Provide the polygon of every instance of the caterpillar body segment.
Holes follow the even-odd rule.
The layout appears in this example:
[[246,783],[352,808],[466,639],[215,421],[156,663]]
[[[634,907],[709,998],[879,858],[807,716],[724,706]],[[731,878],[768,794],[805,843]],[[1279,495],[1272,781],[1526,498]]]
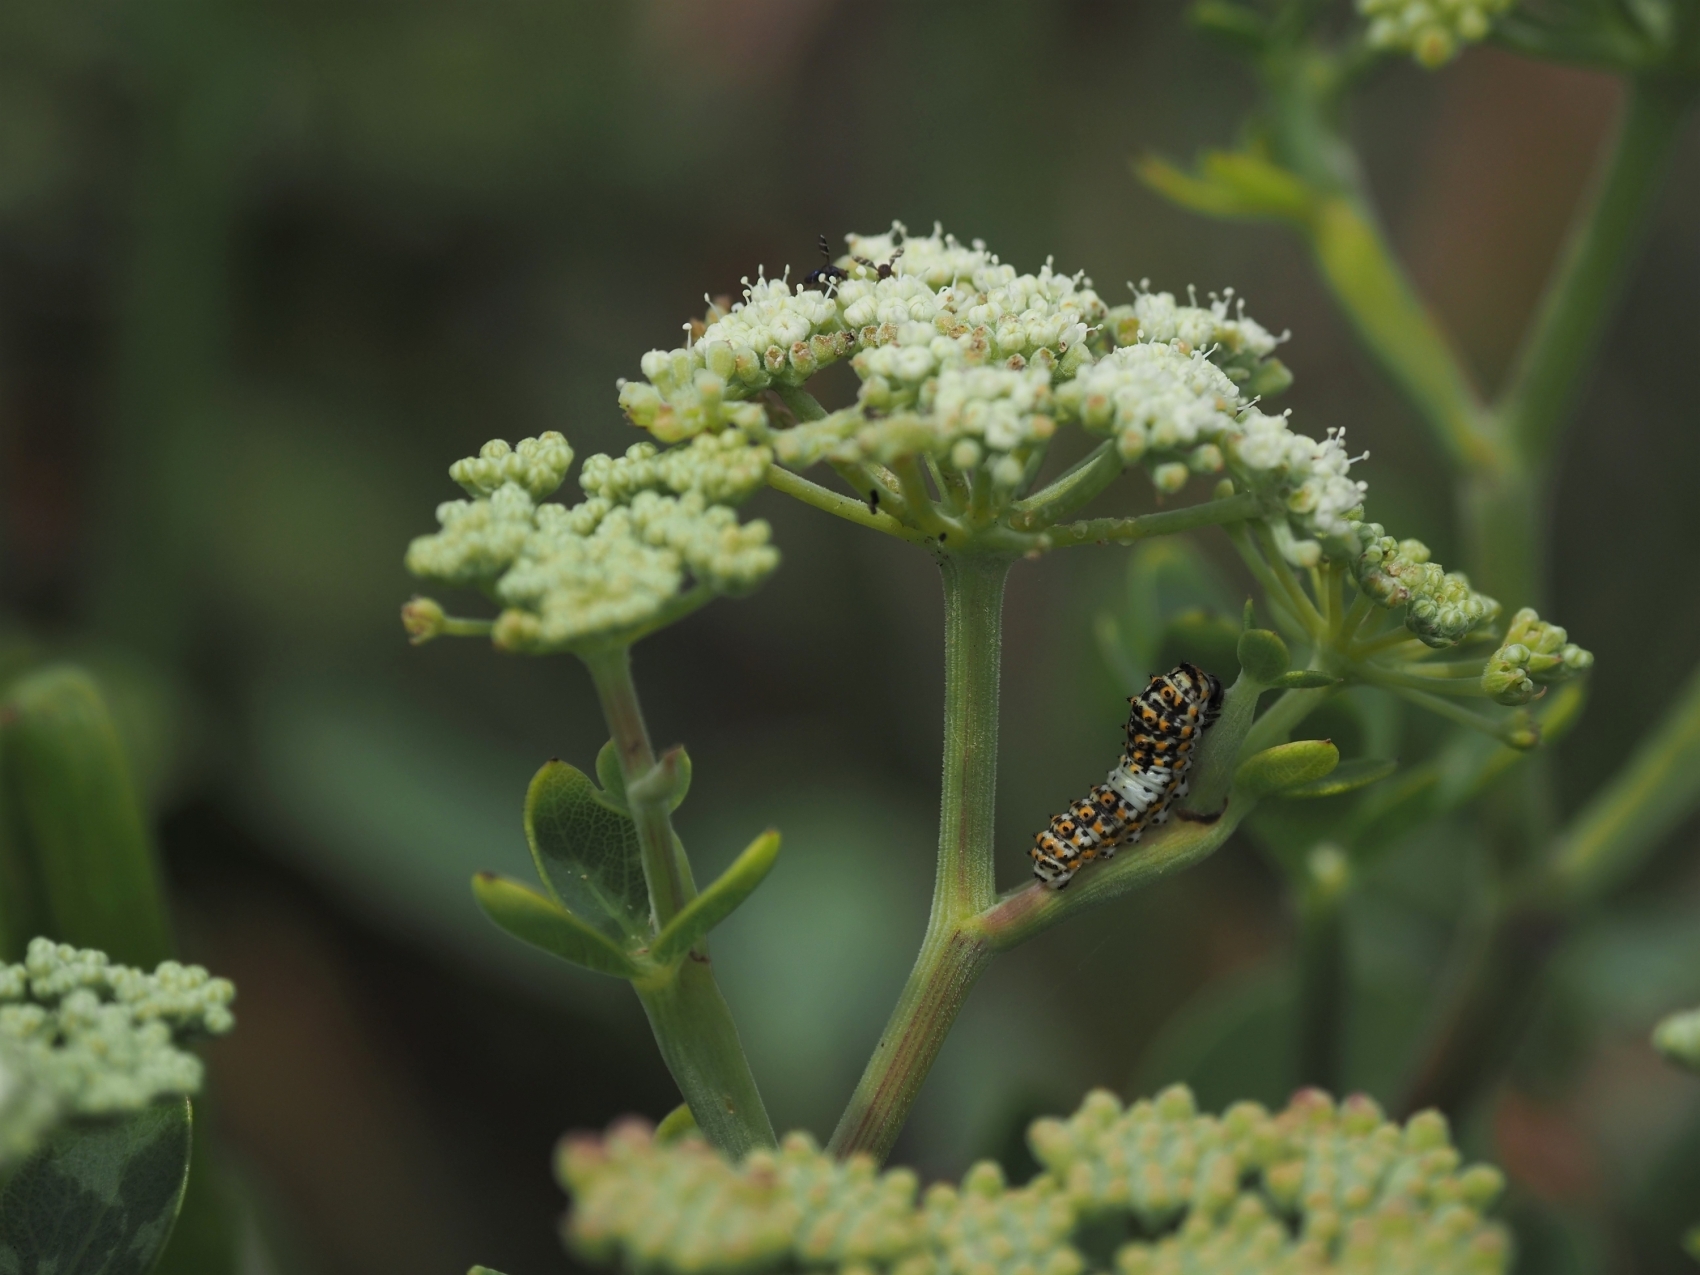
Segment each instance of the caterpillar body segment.
[[1137,842],[1146,826],[1166,822],[1174,802],[1188,793],[1186,777],[1203,732],[1220,716],[1223,692],[1220,680],[1191,664],[1182,663],[1165,675],[1154,676],[1145,690],[1132,697],[1123,755],[1105,779],[1037,834],[1030,852],[1036,878],[1053,888],[1062,889],[1084,865],[1113,857],[1118,846]]

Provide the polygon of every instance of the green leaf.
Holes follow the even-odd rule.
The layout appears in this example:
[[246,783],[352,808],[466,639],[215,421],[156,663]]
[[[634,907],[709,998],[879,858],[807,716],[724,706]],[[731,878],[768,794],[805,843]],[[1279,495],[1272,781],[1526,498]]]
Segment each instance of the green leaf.
[[1284,641],[1273,631],[1248,627],[1238,635],[1237,652],[1240,665],[1252,678],[1266,685],[1280,685],[1290,666],[1290,654]]
[[683,746],[675,746],[665,752],[651,771],[635,780],[629,791],[629,798],[644,802],[664,800],[669,812],[676,810],[686,797],[692,780],[692,764]]
[[688,1103],[682,1103],[670,1112],[656,1127],[654,1136],[659,1143],[673,1142],[692,1133],[698,1132],[699,1128]]
[[750,844],[721,876],[677,914],[651,945],[651,954],[655,960],[664,965],[680,959],[707,933],[741,904],[763,880],[772,867],[780,847],[780,833],[770,829]]
[[1231,49],[1247,55],[1256,55],[1266,48],[1270,39],[1270,22],[1260,12],[1242,5],[1220,0],[1202,0],[1190,8],[1187,15],[1191,23],[1202,33],[1217,39]]
[[191,1114],[188,1101],[180,1099],[153,1105],[130,1117],[66,1125],[16,1171],[0,1192],[0,1272],[63,1275],[147,1275],[174,1228],[186,1184],[191,1144]]
[[527,839],[540,876],[554,898],[578,919],[594,927],[619,946],[648,938],[649,902],[636,827],[622,807],[596,787],[586,775],[567,763],[553,759],[538,771],[528,790],[524,820]]
[[501,1273],[493,1269],[480,1265],[476,1265],[468,1269],[468,1275],[501,1275]]
[[601,973],[629,979],[641,974],[639,967],[626,952],[599,931],[556,902],[512,880],[490,873],[480,873],[472,879],[475,898],[488,917],[512,936],[570,962]]
[[1263,750],[1240,765],[1235,775],[1235,788],[1253,800],[1288,788],[1317,781],[1330,774],[1339,763],[1338,749],[1328,740],[1300,740]]
[[[54,666],[27,675],[13,685],[0,714],[4,734],[6,803],[12,810],[18,843],[10,853],[27,857],[45,922],[39,932],[76,946],[103,950],[116,962],[150,968],[173,953],[148,827],[113,720],[92,677],[75,666]],[[33,936],[8,934],[8,942],[26,941]]]
[[614,741],[609,739],[599,751],[595,763],[595,771],[603,790],[603,798],[629,814],[629,803],[626,792],[623,773],[619,762],[618,751]]
[[1341,763],[1323,778],[1286,787],[1278,794],[1284,799],[1311,799],[1335,796],[1366,787],[1389,777],[1398,769],[1397,759],[1375,759],[1361,758]]

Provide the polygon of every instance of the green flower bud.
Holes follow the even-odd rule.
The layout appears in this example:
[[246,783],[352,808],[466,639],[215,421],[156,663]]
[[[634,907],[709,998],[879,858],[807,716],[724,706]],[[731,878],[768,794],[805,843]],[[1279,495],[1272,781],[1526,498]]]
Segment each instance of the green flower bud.
[[1512,617],[1504,643],[1489,657],[1482,676],[1482,690],[1500,703],[1514,705],[1526,703],[1539,693],[1539,687],[1562,682],[1591,668],[1594,656],[1570,641],[1564,628],[1543,622],[1533,608],[1523,608]]
[[1274,631],[1259,629],[1247,629],[1239,637],[1237,651],[1239,662],[1245,673],[1255,681],[1271,685],[1290,668],[1290,654],[1284,641]]
[[536,502],[545,499],[559,488],[572,463],[573,453],[564,436],[557,432],[549,431],[536,438],[525,438],[513,449],[502,439],[491,440],[482,447],[478,456],[457,461],[450,469],[450,476],[473,497],[489,497],[507,483],[515,483]]
[[1670,1062],[1700,1074],[1700,1008],[1668,1016],[1657,1025],[1652,1037],[1653,1046]]
[[1438,648],[1455,645],[1476,629],[1492,622],[1499,612],[1499,602],[1473,590],[1463,573],[1449,573],[1432,560],[1427,546],[1415,540],[1394,541],[1378,523],[1357,523],[1345,541],[1350,566],[1360,589],[1378,604],[1389,609],[1406,608],[1406,626],[1425,644]]
[[402,607],[402,622],[412,644],[421,645],[444,633],[447,617],[441,605],[431,598],[416,596]]
[[1158,491],[1166,495],[1178,494],[1185,486],[1190,475],[1187,464],[1177,462],[1170,462],[1154,466],[1151,471],[1152,483]]

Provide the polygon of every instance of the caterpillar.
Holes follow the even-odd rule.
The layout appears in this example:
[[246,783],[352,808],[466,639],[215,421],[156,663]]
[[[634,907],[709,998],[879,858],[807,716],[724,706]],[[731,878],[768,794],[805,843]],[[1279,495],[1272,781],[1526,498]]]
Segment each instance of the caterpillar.
[[1188,793],[1186,778],[1200,737],[1219,717],[1224,693],[1219,679],[1184,661],[1166,675],[1154,676],[1145,690],[1131,698],[1125,749],[1116,768],[1085,797],[1051,819],[1048,827],[1037,834],[1030,852],[1036,878],[1055,889],[1064,888],[1082,866],[1100,858],[1110,859],[1120,845],[1137,842],[1146,826],[1166,822],[1172,801]]

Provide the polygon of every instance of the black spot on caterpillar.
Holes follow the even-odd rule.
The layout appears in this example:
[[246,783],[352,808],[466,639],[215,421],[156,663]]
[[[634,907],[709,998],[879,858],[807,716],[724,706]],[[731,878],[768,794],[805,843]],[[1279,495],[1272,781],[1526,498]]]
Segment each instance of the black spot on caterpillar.
[[1038,833],[1030,851],[1036,878],[1053,888],[1062,889],[1086,863],[1112,857],[1119,846],[1136,842],[1147,826],[1166,822],[1172,802],[1188,793],[1186,778],[1200,739],[1221,713],[1223,690],[1220,680],[1193,665],[1184,662],[1167,674],[1153,677],[1146,689],[1132,698],[1124,752],[1107,779],[1063,813],[1052,817],[1048,828]]

